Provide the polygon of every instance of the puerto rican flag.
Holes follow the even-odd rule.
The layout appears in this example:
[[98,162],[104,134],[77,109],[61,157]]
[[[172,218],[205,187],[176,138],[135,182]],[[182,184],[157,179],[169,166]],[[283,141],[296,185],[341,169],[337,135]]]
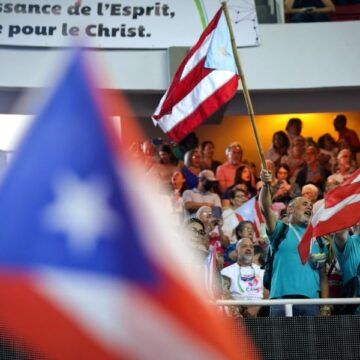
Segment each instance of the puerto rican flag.
[[256,236],[259,237],[261,233],[261,223],[263,223],[263,220],[260,208],[258,201],[258,199],[254,196],[243,204],[238,208],[234,211],[238,217],[239,221],[250,221],[253,223]]
[[220,8],[205,30],[196,44],[182,61],[175,75],[169,88],[161,100],[152,117],[155,124],[160,126],[163,131],[174,141],[178,141],[189,133],[234,96],[238,87],[238,75],[231,44],[229,31],[223,11]]
[[329,191],[325,196],[324,202],[318,210],[313,216],[311,222],[303,236],[303,237],[298,247],[299,253],[303,263],[307,261],[309,255],[313,237],[318,237],[348,228],[356,224],[360,221],[360,169],[357,169],[344,183]]
[[1,185],[0,192],[0,311],[1,331],[11,338],[23,339],[27,349],[32,349],[49,359],[178,359],[238,359],[240,353],[244,358],[253,359],[257,357],[244,334],[235,338],[223,319],[216,318],[213,310],[203,303],[184,279],[179,277],[181,270],[178,251],[171,249],[172,229],[146,187],[127,159],[108,115],[104,116],[89,79],[89,68],[82,52],[77,52],[59,85],[25,137]]

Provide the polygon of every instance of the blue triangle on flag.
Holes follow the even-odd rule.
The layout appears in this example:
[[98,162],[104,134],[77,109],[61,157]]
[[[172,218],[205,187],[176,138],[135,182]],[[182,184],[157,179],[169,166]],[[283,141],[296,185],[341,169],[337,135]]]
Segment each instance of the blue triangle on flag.
[[[0,189],[0,268],[18,269],[27,271],[32,268],[51,266],[71,270],[87,271],[149,283],[153,283],[158,280],[157,272],[143,250],[138,229],[140,225],[132,212],[125,184],[120,178],[126,175],[126,168],[120,164],[120,169],[115,167],[114,154],[111,147],[84,68],[84,60],[81,52],[77,50],[62,80],[41,114],[37,117],[18,150]],[[117,175],[120,170],[121,176]]]

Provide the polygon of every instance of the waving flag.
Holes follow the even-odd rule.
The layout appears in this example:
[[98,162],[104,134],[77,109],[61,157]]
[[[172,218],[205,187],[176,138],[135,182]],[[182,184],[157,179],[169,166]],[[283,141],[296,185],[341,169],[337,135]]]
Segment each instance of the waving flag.
[[255,196],[254,196],[243,204],[238,208],[235,211],[236,215],[240,216],[239,220],[242,221],[250,221],[253,223],[256,236],[258,237],[260,234],[261,223],[263,222],[261,212],[258,201]]
[[197,43],[189,52],[180,65],[169,88],[165,94],[152,117],[155,123],[174,141],[178,141],[189,133],[233,97],[237,90],[238,84],[238,76],[230,39],[230,35],[222,9],[220,9],[204,31]]
[[360,221],[360,214],[359,210],[360,202],[360,168],[345,181],[345,182],[328,192],[325,197],[325,201],[314,215],[298,247],[299,253],[303,263],[306,262],[310,252],[312,238],[317,237],[345,229],[352,226]]
[[[135,182],[134,173],[114,135],[108,116],[103,116],[91,88],[82,53],[77,53],[46,107],[38,117],[18,150],[0,189],[0,322],[9,335],[25,340],[26,344],[49,359],[159,359],[164,358],[179,359],[238,358],[240,348],[244,358],[252,359],[256,355],[243,335],[233,340],[231,332],[225,330],[223,320],[215,318],[208,306],[201,302],[184,280],[174,275],[180,270],[166,246],[170,228],[156,209],[156,202],[151,202],[142,190],[141,177]],[[156,246],[168,256],[167,261],[159,256]]]

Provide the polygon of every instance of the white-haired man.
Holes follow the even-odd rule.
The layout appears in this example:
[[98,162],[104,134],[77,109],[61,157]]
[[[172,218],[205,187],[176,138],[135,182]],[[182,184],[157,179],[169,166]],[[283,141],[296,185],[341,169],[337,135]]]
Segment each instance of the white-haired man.
[[[259,200],[272,250],[276,249],[273,262],[273,268],[271,282],[270,299],[283,298],[317,298],[321,295],[322,298],[327,298],[329,294],[329,290],[325,265],[327,250],[322,242],[315,241],[313,244],[309,261],[304,264],[301,261],[298,250],[298,245],[310,221],[312,214],[312,203],[306,197],[298,197],[294,199],[289,203],[287,211],[288,219],[288,225],[277,219],[274,213],[271,209],[271,196],[268,183],[269,184],[271,180],[271,174],[268,170],[262,169],[260,175],[261,179],[264,183],[260,193]],[[293,315],[318,315],[321,311],[317,305],[295,305],[293,308]],[[280,305],[276,305],[270,307],[270,316],[285,316],[285,311],[284,306]],[[328,316],[330,309],[328,306],[322,306],[321,313]]]

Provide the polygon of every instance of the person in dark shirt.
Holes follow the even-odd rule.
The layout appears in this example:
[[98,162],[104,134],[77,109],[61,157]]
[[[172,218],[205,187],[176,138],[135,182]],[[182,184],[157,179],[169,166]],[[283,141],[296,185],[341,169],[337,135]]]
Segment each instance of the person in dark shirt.
[[322,22],[331,20],[330,13],[335,11],[334,3],[330,0],[285,0],[285,12],[288,16],[288,22],[296,23],[311,22]]

